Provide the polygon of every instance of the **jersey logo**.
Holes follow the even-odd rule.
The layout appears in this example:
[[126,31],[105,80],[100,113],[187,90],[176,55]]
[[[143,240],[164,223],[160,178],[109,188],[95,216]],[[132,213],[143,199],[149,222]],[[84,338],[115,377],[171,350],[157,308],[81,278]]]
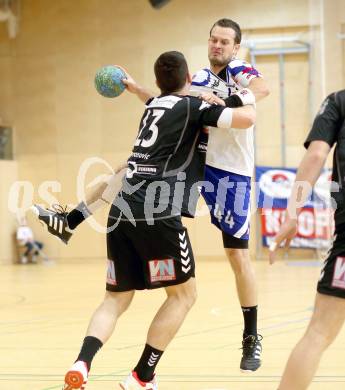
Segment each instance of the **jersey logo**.
[[175,280],[176,278],[175,270],[174,261],[173,259],[165,259],[161,260],[150,260],[148,264],[149,264],[150,278],[151,283],[158,282]]
[[334,269],[334,271],[332,283],[332,287],[341,288],[341,289],[345,289],[345,257],[337,257]]
[[139,164],[133,161],[128,160],[130,161],[127,162],[128,166],[126,174],[126,177],[130,179],[136,174],[147,175],[156,175],[157,173],[157,166],[155,165],[143,164]]
[[164,108],[171,109],[183,98],[171,95],[167,95],[169,96],[159,97],[157,97],[152,100],[146,107],[149,108],[154,108],[158,107],[159,108]]
[[220,85],[220,81],[217,79],[215,79],[212,83],[210,87],[212,88],[216,88]]
[[197,147],[197,150],[200,152],[206,153],[207,151],[208,144],[205,142],[200,142]]
[[182,232],[184,233],[179,233],[179,241],[181,258],[181,262],[182,266],[181,267],[182,271],[186,274],[190,271],[192,267],[188,245],[186,234],[186,232]]

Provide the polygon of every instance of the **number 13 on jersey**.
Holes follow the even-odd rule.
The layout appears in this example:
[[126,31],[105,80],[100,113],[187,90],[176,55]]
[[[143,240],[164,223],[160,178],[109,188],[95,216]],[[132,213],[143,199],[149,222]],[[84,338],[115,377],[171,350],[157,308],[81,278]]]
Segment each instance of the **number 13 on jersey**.
[[[165,110],[155,109],[148,109],[146,115],[143,120],[143,125],[139,132],[139,133],[134,145],[136,146],[149,147],[153,145],[156,141],[158,136],[158,131],[157,122],[161,119],[165,112]],[[151,135],[148,134],[151,132]]]

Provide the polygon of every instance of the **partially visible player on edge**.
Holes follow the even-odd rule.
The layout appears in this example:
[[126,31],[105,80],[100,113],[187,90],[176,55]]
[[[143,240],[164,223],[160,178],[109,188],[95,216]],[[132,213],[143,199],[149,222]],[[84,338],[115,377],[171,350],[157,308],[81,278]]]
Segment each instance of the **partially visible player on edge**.
[[[226,130],[220,131],[210,129],[205,179],[212,187],[203,188],[202,194],[211,209],[211,222],[221,230],[225,251],[235,275],[238,296],[242,309],[244,324],[240,367],[242,371],[255,371],[260,367],[262,347],[260,342],[262,338],[257,332],[257,285],[254,270],[250,260],[248,248],[249,232],[251,180],[254,166],[253,126],[244,131],[234,128],[230,132]],[[269,94],[266,83],[256,69],[249,64],[236,58],[241,42],[241,29],[237,23],[229,19],[220,19],[211,27],[208,45],[209,68],[197,72],[192,81],[192,91],[197,94],[202,94],[204,99],[210,103],[222,103],[221,98],[229,98],[228,106],[233,107],[241,106],[251,100],[253,93],[257,102]],[[112,201],[114,194],[121,186],[122,174],[114,174],[108,183],[103,183],[86,197],[85,202],[81,202],[76,208],[69,212],[47,212],[37,207],[38,214],[48,220],[48,231],[67,243],[75,228],[96,210]],[[138,97],[144,102],[149,92],[140,87],[137,92]],[[205,143],[202,139],[199,145],[203,146]]]
[[332,181],[336,183],[331,194],[337,206],[334,214],[335,224],[335,238],[324,264],[318,284],[313,314],[305,334],[295,347],[289,358],[278,390],[304,390],[308,388],[315,374],[322,356],[325,351],[338,335],[344,323],[345,317],[345,181],[345,90],[341,90],[328,96],[323,103],[319,112],[315,119],[311,130],[304,144],[307,150],[299,166],[291,196],[288,203],[286,218],[270,247],[270,262],[274,264],[277,248],[286,240],[285,246],[289,245],[297,230],[297,217],[317,180],[321,172],[331,148],[336,145],[333,161]]
[[[162,94],[147,101],[145,110],[140,123],[140,128],[132,153],[128,161],[128,168],[122,190],[114,200],[109,214],[108,223],[109,232],[107,235],[108,269],[105,298],[92,317],[80,352],[75,363],[66,374],[64,390],[85,389],[92,361],[96,353],[110,337],[120,316],[129,306],[136,290],[161,288],[165,288],[167,297],[155,316],[148,331],[147,341],[142,354],[137,364],[126,380],[120,385],[123,390],[157,390],[158,386],[155,376],[155,370],[160,358],[182,324],[196,297],[194,257],[186,228],[182,225],[181,216],[184,207],[182,194],[177,202],[176,190],[180,175],[193,159],[196,152],[195,147],[201,129],[206,125],[230,130],[231,126],[244,129],[255,122],[255,109],[251,105],[234,109],[217,105],[211,105],[195,97],[188,96],[191,80],[186,61],[180,52],[166,52],[159,56],[154,67],[157,82]],[[186,187],[193,185],[193,181],[186,181]]]

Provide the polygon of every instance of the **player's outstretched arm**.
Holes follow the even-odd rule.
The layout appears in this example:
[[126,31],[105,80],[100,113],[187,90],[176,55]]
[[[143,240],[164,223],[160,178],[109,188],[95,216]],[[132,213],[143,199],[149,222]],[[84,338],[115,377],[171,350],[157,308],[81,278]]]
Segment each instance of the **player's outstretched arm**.
[[256,100],[254,95],[249,89],[245,88],[233,94],[229,97],[224,99],[224,100],[220,98],[214,94],[209,92],[206,93],[204,92],[199,95],[199,99],[200,98],[210,104],[215,104],[225,106],[232,108],[241,107],[247,105],[255,105]]
[[[252,105],[247,105],[247,106],[236,108],[224,108],[220,115],[218,119],[215,127],[223,129],[229,129],[233,128],[240,129],[247,129],[255,123],[256,115],[256,111]],[[206,125],[210,125],[215,126],[211,123],[206,123]]]
[[282,242],[285,241],[285,247],[289,246],[292,239],[295,236],[297,228],[297,218],[300,211],[307,199],[321,172],[331,148],[327,142],[318,140],[311,142],[299,166],[296,177],[289,200],[286,212],[286,218],[279,231],[270,246],[269,260],[272,265],[275,261],[276,253]]
[[135,94],[141,101],[145,103],[151,98],[155,96],[152,92],[143,87],[136,82],[133,78],[125,69],[118,65],[115,65],[124,71],[127,77],[127,78],[122,80],[125,85],[128,92]]
[[245,106],[232,109],[232,121],[231,126],[232,128],[241,129],[247,129],[253,125],[254,125],[256,118],[256,111],[253,105],[247,105]]

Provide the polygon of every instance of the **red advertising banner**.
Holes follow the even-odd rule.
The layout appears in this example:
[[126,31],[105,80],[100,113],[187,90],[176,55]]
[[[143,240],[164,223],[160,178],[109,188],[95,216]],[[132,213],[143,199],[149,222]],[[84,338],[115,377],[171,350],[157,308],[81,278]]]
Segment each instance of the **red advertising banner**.
[[[300,213],[298,219],[298,228],[296,237],[292,240],[291,247],[318,248],[324,248],[329,246],[329,242],[333,234],[334,228],[333,210],[329,209],[321,209],[306,207]],[[271,208],[269,209],[261,209],[261,220],[263,244],[268,247],[272,239],[277,233],[285,218],[286,209],[278,208]]]

